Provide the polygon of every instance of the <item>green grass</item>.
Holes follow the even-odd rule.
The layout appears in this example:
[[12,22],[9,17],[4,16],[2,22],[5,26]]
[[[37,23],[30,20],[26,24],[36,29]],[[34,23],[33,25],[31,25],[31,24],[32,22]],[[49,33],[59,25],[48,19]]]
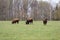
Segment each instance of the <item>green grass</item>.
[[11,24],[11,22],[9,21],[0,21],[0,40],[60,40],[60,21],[49,21],[47,25],[44,26],[42,22],[43,21],[34,21],[34,23],[29,25],[26,25],[24,21],[20,21],[20,23],[18,24]]

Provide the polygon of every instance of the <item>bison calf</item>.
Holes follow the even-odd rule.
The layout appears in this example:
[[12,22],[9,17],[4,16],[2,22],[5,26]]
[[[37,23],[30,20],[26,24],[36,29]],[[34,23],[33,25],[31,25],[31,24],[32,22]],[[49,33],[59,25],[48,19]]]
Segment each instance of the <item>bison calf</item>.
[[12,20],[12,24],[19,23],[19,19],[17,18],[16,18]]

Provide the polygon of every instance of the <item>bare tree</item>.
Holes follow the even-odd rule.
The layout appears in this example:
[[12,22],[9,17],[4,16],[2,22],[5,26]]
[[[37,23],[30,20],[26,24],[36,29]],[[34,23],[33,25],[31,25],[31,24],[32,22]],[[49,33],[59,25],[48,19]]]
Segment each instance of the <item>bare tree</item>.
[[48,17],[46,18],[50,19],[50,17],[52,14],[51,13],[51,9],[52,11],[50,3],[41,1],[39,3],[39,8],[40,18]]
[[57,3],[54,13],[54,20],[60,20],[60,7]]

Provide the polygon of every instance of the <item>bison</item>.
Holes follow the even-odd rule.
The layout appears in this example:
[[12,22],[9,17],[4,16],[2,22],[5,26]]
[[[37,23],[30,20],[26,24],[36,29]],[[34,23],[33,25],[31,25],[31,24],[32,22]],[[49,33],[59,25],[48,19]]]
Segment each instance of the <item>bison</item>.
[[29,24],[33,23],[33,19],[32,18],[28,18],[26,21],[26,24]]
[[15,18],[12,20],[12,24],[13,24],[17,23],[18,25],[19,21],[19,18]]
[[46,25],[47,23],[47,19],[46,17],[43,21],[43,24]]

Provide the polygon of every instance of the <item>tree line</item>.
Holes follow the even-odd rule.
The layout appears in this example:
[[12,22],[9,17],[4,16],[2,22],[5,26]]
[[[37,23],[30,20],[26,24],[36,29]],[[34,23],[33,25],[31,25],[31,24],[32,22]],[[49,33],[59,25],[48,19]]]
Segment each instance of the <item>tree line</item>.
[[19,18],[21,20],[26,20],[27,17],[31,17],[35,20],[41,20],[45,17],[47,17],[49,21],[50,20],[60,20],[60,16],[59,15],[60,11],[60,7],[57,7],[57,10],[56,7],[53,11],[53,8],[51,4],[47,2],[39,1],[39,2],[36,0],[0,0],[0,20],[12,20],[14,18]]

